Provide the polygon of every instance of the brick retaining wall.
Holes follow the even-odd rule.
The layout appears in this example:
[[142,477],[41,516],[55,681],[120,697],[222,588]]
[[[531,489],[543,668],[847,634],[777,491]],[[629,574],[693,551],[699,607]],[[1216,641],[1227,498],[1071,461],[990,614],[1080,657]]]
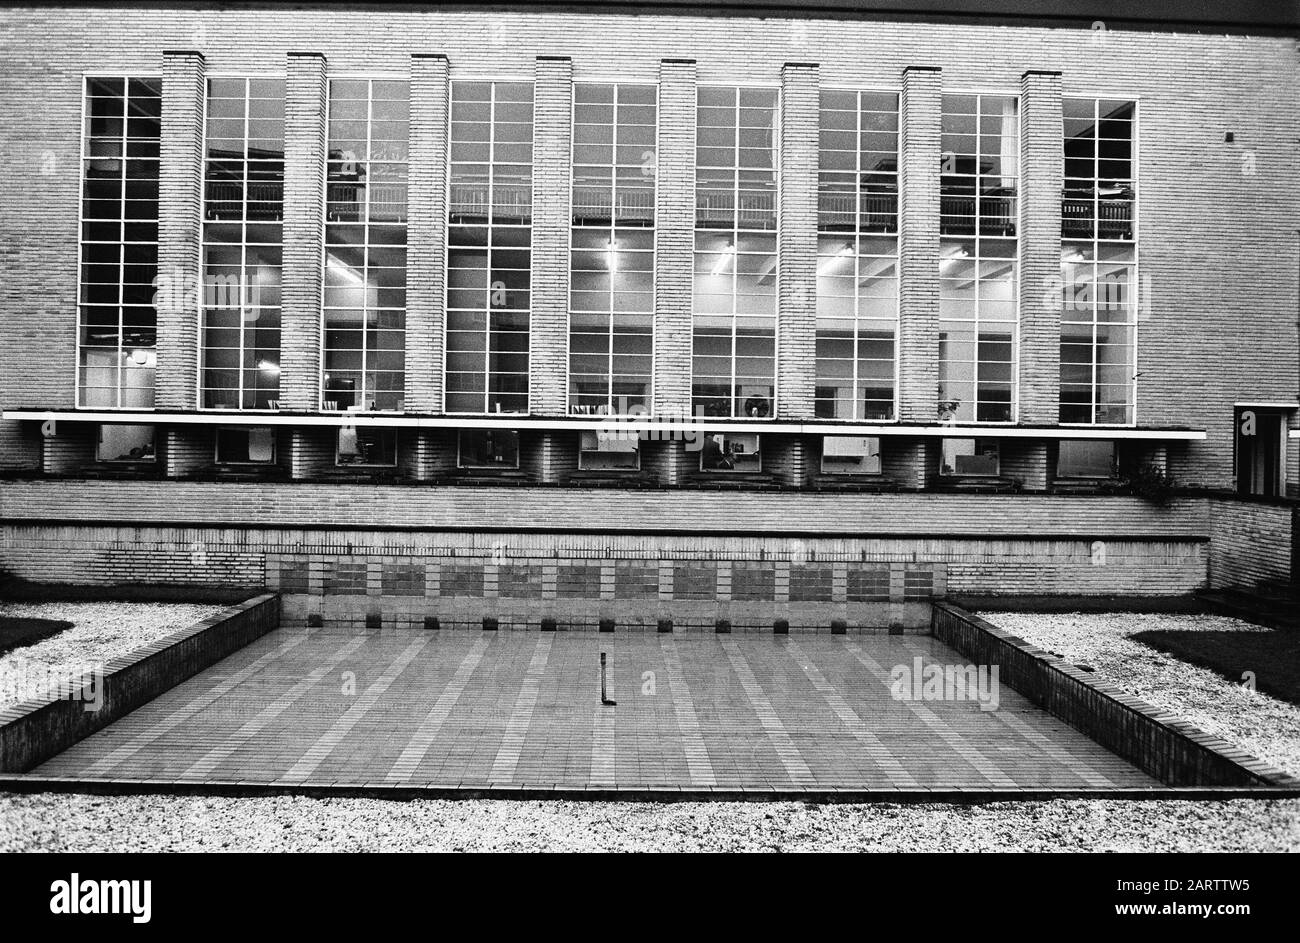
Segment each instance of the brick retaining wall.
[[978,664],[1000,666],[1000,680],[1045,709],[1166,784],[1173,786],[1251,786],[1300,787],[1300,781],[1174,716],[1089,676],[1078,668],[949,603],[938,602],[933,606],[932,635]]
[[24,772],[120,718],[184,680],[205,669],[278,626],[280,609],[278,597],[267,593],[245,601],[131,653],[105,663],[100,681],[102,702],[98,710],[88,710],[81,699],[46,697],[25,701],[0,709],[0,772]]

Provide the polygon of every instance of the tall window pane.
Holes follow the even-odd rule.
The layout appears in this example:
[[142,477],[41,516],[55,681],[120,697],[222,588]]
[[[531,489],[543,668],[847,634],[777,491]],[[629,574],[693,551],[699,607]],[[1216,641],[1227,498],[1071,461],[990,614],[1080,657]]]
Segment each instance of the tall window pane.
[[1134,162],[1135,102],[1068,98],[1063,102],[1065,187],[1062,205],[1062,249],[1061,382],[1060,421],[1070,423],[1128,424],[1134,421],[1135,334],[1138,299]]
[[693,370],[693,410],[710,416],[763,417],[773,413],[775,350],[775,305],[777,276],[775,139],[776,89],[703,87],[698,90]]
[[939,364],[938,410],[940,418],[981,422],[1012,422],[1016,387],[1017,305],[1017,241],[1018,120],[1017,99],[1004,95],[943,95],[942,127]]
[[448,413],[527,412],[530,308],[533,93],[532,83],[454,82],[452,92],[445,385]]
[[819,174],[819,230],[815,407],[818,419],[887,420],[894,419],[898,294],[897,251],[897,194],[898,99],[895,93],[826,91],[821,94]]
[[208,82],[203,257],[202,403],[206,408],[278,409],[280,362],[282,236],[284,164],[284,80],[264,78],[213,78]]
[[403,407],[406,291],[408,84],[400,80],[338,79],[330,82],[328,179],[323,300],[324,346],[322,406],[326,410],[399,410]]
[[1006,96],[953,94],[942,97],[941,210],[941,232],[945,234],[1015,236],[1017,221],[1017,188],[1019,151],[1017,98]]
[[634,407],[649,407],[653,356],[654,185],[657,97],[655,86],[594,84],[577,84],[574,93],[569,382],[570,412],[625,414]]
[[159,147],[161,119],[161,82],[157,79],[115,77],[86,79],[82,156],[83,188],[79,306],[79,406],[152,408],[156,359],[156,312],[153,301],[158,270]]

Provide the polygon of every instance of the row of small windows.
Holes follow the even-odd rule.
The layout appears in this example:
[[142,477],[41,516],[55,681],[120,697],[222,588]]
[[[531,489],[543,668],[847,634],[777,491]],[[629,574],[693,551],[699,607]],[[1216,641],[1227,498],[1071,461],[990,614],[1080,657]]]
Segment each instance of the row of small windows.
[[[446,411],[468,415],[529,411],[533,100],[530,82],[454,82],[451,95],[444,385]],[[574,86],[568,400],[571,413],[626,413],[648,406],[652,389],[657,91],[654,85],[578,83]],[[333,79],[329,91],[321,408],[399,411],[404,407],[408,84],[399,80]],[[705,416],[759,418],[775,412],[776,218],[776,89],[708,86],[698,89],[692,403]],[[896,93],[826,90],[820,96],[815,414],[820,418],[884,421],[896,418],[899,107]],[[271,78],[216,78],[209,80],[204,175],[201,403],[208,408],[277,409],[279,402],[285,83]],[[962,421],[1012,422],[1015,387],[1019,117],[1015,96],[949,94],[942,97],[939,412]],[[85,136],[80,394],[83,405],[143,407],[152,404],[160,94],[157,80],[89,79]],[[1122,423],[1132,419],[1136,260],[1133,244],[1133,102],[1066,99],[1064,113],[1062,421]]]
[[[457,467],[469,470],[510,470],[520,468],[520,441],[518,431],[503,429],[460,430],[457,439]],[[396,467],[398,460],[398,430],[379,427],[344,427],[337,432],[335,463],[347,467]],[[754,433],[704,433],[698,451],[700,472],[762,472],[761,435]],[[629,472],[641,470],[639,439],[601,430],[578,432],[578,469],[585,471]],[[821,474],[845,476],[878,476],[882,473],[880,437],[824,436],[821,441]],[[1001,473],[999,440],[987,438],[944,438],[939,451],[940,475],[955,477],[996,477]],[[219,465],[272,464],[277,460],[275,427],[231,426],[216,429],[214,459]],[[1111,440],[1061,440],[1057,445],[1056,475],[1063,478],[1110,478],[1116,474],[1116,446]],[[97,461],[134,464],[154,462],[157,458],[154,426],[104,424],[100,426]]]

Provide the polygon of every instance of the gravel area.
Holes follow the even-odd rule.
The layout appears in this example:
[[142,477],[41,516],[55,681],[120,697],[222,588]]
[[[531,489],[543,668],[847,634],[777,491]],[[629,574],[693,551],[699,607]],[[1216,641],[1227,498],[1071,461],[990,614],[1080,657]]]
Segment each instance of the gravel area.
[[73,602],[30,603],[0,602],[0,615],[70,621],[74,627],[33,645],[15,649],[0,657],[0,704],[15,702],[38,694],[41,686],[32,682],[47,674],[55,677],[79,675],[94,665],[131,652],[162,637],[184,628],[223,609],[221,605],[160,603],[95,603]]
[[1300,841],[1300,800],[1234,800],[1224,802],[1077,800],[961,806],[943,805],[760,803],[590,803],[495,800],[401,802],[365,799],[251,798],[0,794],[0,852],[29,851],[342,851],[1250,851],[1294,851]]
[[1090,665],[1108,682],[1155,705],[1169,710],[1201,728],[1292,774],[1300,777],[1300,707],[1230,681],[1216,673],[1193,665],[1128,637],[1146,630],[1275,632],[1225,616],[1135,613],[1102,613],[1036,614],[993,612],[980,614],[990,622],[1072,662]]

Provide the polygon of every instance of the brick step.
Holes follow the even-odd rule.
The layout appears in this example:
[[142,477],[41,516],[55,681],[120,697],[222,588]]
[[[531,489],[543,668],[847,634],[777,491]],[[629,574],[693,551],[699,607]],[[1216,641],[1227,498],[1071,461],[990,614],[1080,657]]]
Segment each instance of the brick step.
[[1199,593],[1198,597],[1211,612],[1236,618],[1256,624],[1273,628],[1292,629],[1300,627],[1300,610],[1294,605],[1280,603],[1262,598],[1248,591],[1237,589],[1226,589],[1213,592]]

